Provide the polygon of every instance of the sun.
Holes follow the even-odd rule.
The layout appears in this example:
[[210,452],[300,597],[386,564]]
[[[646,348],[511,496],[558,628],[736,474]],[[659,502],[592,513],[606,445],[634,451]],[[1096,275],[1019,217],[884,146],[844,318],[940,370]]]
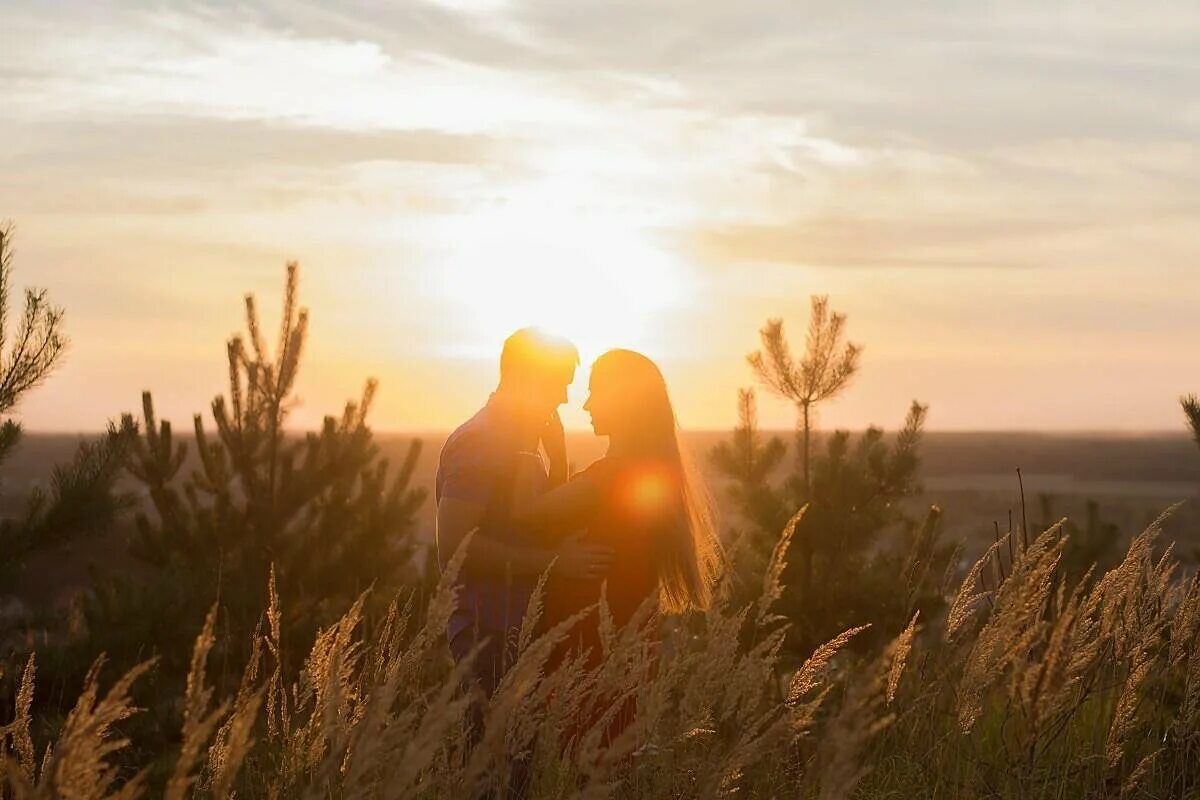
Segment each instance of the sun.
[[524,208],[519,205],[459,219],[455,240],[447,245],[439,261],[441,292],[462,326],[464,340],[482,356],[493,355],[500,342],[515,329],[532,324],[572,339],[586,361],[617,345],[651,352],[661,345],[666,315],[688,299],[687,272],[675,257],[628,220],[578,212],[559,207]]

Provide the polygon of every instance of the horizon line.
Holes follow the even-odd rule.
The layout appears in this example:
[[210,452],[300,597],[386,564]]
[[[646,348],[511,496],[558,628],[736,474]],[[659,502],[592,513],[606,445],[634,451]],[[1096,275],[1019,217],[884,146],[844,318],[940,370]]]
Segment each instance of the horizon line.
[[[1192,433],[1185,428],[952,428],[925,428],[922,434],[1085,436],[1114,437],[1153,437],[1176,436],[1183,438],[1194,438]],[[415,437],[445,435],[453,431],[453,426],[398,429],[369,428],[374,435],[391,437],[396,436],[410,436]],[[95,436],[105,433],[105,429],[22,429],[22,436]],[[731,435],[735,429],[731,427],[690,427],[681,429],[682,434],[726,434]],[[861,432],[869,429],[870,425],[855,427],[819,428],[812,431],[817,434],[832,433],[838,431]],[[795,428],[764,427],[759,429],[759,433],[766,435],[795,434],[799,433]],[[566,434],[592,434],[591,429],[580,427],[566,428]],[[310,429],[288,429],[284,432],[291,435],[309,433]],[[882,428],[885,434],[894,432],[900,428]],[[187,433],[191,434],[190,426]]]

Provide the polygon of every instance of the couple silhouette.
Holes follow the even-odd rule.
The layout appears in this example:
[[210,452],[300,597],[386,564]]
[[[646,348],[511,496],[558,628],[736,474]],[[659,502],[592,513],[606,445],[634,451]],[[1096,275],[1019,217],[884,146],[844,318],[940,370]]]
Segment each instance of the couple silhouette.
[[[571,475],[559,411],[580,362],[577,350],[569,341],[527,327],[506,338],[500,357],[500,382],[483,407],[450,435],[441,452],[435,483],[437,550],[442,567],[468,534],[472,534],[458,578],[458,599],[447,630],[451,653],[459,662],[475,651],[471,679],[489,698],[516,657],[516,643],[530,597],[540,576],[548,569],[541,626],[544,631],[577,616],[547,665],[549,672],[573,651],[593,665],[600,661],[599,607],[602,591],[616,626],[625,626],[645,600],[656,596],[659,610],[669,613],[708,607],[721,554],[704,489],[689,469],[680,447],[677,423],[662,373],[652,360],[634,351],[618,349],[605,352],[591,367],[586,409],[596,435],[608,438],[607,454],[583,470]],[[633,709],[621,716],[630,722]]]

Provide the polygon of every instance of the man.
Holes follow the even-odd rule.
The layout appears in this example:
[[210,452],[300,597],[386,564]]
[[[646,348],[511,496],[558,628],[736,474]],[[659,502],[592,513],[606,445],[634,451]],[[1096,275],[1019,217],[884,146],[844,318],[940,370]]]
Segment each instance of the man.
[[[568,538],[555,548],[523,538],[510,520],[516,492],[541,492],[568,479],[561,423],[556,409],[564,403],[580,358],[572,344],[529,327],[515,332],[505,341],[500,360],[500,383],[483,408],[450,435],[441,452],[435,483],[437,509],[436,534],[439,561],[443,568],[468,533],[474,532],[459,577],[459,599],[448,625],[450,648],[455,660],[462,660],[478,645],[484,645],[473,665],[474,676],[489,698],[515,656],[513,646],[537,577],[554,561],[556,573],[569,578],[595,578],[603,575],[612,557],[611,549],[583,545],[577,536]],[[541,443],[552,465],[548,474],[538,450]]]

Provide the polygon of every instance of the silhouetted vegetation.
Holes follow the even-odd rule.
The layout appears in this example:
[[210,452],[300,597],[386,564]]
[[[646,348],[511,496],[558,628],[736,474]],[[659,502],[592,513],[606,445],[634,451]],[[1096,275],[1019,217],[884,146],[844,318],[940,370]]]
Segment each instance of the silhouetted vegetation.
[[748,358],[757,376],[773,391],[795,402],[798,414],[797,468],[777,481],[774,476],[786,456],[787,444],[775,436],[764,440],[758,430],[755,393],[749,388],[738,393],[739,423],[731,441],[717,446],[710,455],[714,464],[730,481],[729,497],[746,527],[735,540],[742,550],[743,584],[756,586],[787,520],[801,511],[787,546],[789,565],[780,606],[792,624],[791,645],[803,654],[842,629],[873,622],[873,638],[898,633],[918,610],[934,613],[937,593],[954,548],[939,543],[939,511],[933,507],[922,522],[904,515],[897,501],[918,491],[919,445],[928,408],[914,401],[899,433],[890,443],[880,428],[871,427],[855,440],[847,431],[836,431],[825,439],[823,452],[810,456],[812,406],[835,396],[858,369],[859,346],[842,344],[846,316],[829,311],[827,297],[814,298],[805,354],[797,359],[784,341],[782,321],[772,319],[762,331],[763,349]]
[[852,343],[842,343],[846,315],[829,311],[828,297],[813,296],[804,352],[799,360],[794,357],[784,336],[783,320],[771,319],[760,332],[763,348],[748,356],[748,361],[761,383],[777,394],[793,402],[798,409],[800,440],[797,452],[800,464],[800,475],[806,492],[811,490],[810,456],[814,407],[834,397],[847,387],[857,370],[861,347]]
[[1200,446],[1200,400],[1194,395],[1188,395],[1181,400],[1181,404],[1183,408],[1188,425],[1198,446]]
[[[225,664],[244,664],[270,599],[269,586],[294,609],[276,633],[275,654],[291,679],[318,630],[340,618],[369,587],[380,599],[403,587],[418,591],[423,581],[414,565],[413,518],[425,492],[408,486],[421,446],[415,441],[397,470],[380,458],[366,422],[377,384],[368,380],[361,401],[348,403],[339,417],[327,417],[320,431],[298,438],[286,434],[285,425],[307,332],[307,312],[297,306],[297,269],[288,267],[282,322],[275,355],[267,351],[253,297],[246,297],[247,338],[235,337],[228,342],[230,393],[211,402],[216,436],[207,433],[201,415],[195,415],[193,429],[200,469],[183,475],[188,443],[176,439],[169,421],[156,418],[151,393],[144,393],[141,424],[128,414],[102,441],[82,444],[74,463],[55,470],[49,495],[35,491],[27,518],[5,523],[5,541],[50,543],[71,536],[84,520],[93,528],[110,526],[118,513],[132,506],[130,494],[109,491],[124,470],[143,487],[149,508],[138,511],[127,553],[138,567],[132,573],[101,576],[83,598],[75,628],[44,648],[43,681],[61,693],[76,691],[88,680],[96,653],[106,653],[107,671],[122,672],[154,656],[153,682],[134,690],[134,696],[151,711],[125,730],[138,748],[168,749],[177,736],[180,709],[163,700],[183,690],[192,661],[192,640],[211,608],[223,636],[208,647]],[[239,671],[216,673],[217,688],[226,692],[237,685]],[[46,697],[37,707],[48,718],[60,717],[68,710]],[[160,786],[166,775],[151,773],[150,786]],[[373,620],[379,610],[372,605],[363,612]]]
[[[412,583],[413,517],[425,494],[408,486],[421,446],[415,441],[397,471],[381,458],[366,422],[377,386],[368,379],[360,402],[348,402],[339,417],[327,416],[320,431],[289,439],[284,430],[307,333],[307,311],[297,307],[298,269],[289,265],[278,342],[274,356],[267,349],[253,296],[245,297],[247,334],[228,341],[229,393],[211,401],[215,437],[206,430],[202,415],[194,415],[193,432],[201,469],[181,476],[187,445],[175,439],[170,422],[156,419],[151,393],[143,394],[142,435],[136,440],[126,467],[148,493],[153,512],[138,514],[130,553],[150,568],[151,577],[106,585],[86,611],[93,638],[115,629],[131,632],[155,615],[177,632],[180,619],[198,625],[211,603],[220,603],[220,622],[234,640],[248,641],[266,606],[268,577],[274,569],[279,595],[297,611],[285,633],[287,640],[309,641],[317,629],[339,617],[362,591],[374,584],[384,593]],[[182,667],[188,659],[186,645],[171,651]],[[136,427],[131,415],[125,415],[125,427]],[[191,633],[174,638],[190,644]],[[162,630],[151,641],[163,643]]]
[[[163,767],[163,797],[342,797],[462,797],[507,786],[507,772],[520,754],[529,754],[533,798],[624,795],[658,797],[775,796],[869,797],[951,795],[1010,797],[1187,797],[1194,790],[1200,710],[1200,579],[1182,580],[1170,555],[1156,556],[1157,524],[1133,541],[1122,562],[1093,581],[1068,591],[1060,567],[1065,538],[1058,526],[1015,548],[1015,560],[991,584],[985,577],[1008,536],[989,549],[946,596],[949,613],[926,621],[919,614],[896,636],[858,657],[845,649],[867,629],[850,628],[820,646],[801,664],[789,667],[779,658],[788,620],[775,612],[784,548],[775,549],[757,597],[747,600],[726,581],[712,610],[666,632],[670,647],[656,648],[646,626],[631,625],[607,637],[599,665],[577,660],[542,678],[541,668],[569,621],[540,637],[531,636],[541,604],[535,595],[516,664],[484,709],[484,739],[467,747],[462,665],[451,667],[442,639],[461,553],[452,562],[422,622],[399,597],[380,626],[365,626],[360,602],[318,636],[301,672],[289,681],[278,660],[281,617],[288,613],[273,594],[236,692],[215,693],[207,676],[218,629],[210,612],[196,641],[182,702],[181,744]],[[115,770],[113,760],[123,754],[140,764],[163,753],[128,753],[123,720],[138,713],[129,694],[154,666],[139,665],[105,691],[96,670],[39,762],[29,702],[36,685],[33,661],[23,671],[13,720],[0,734],[0,748],[14,754],[3,777],[15,798],[144,796],[148,774]],[[640,714],[619,738],[605,743],[608,716],[628,697],[636,697]],[[749,646],[740,633],[749,625],[756,631]],[[580,718],[594,721],[577,736]]]
[[1062,568],[1070,586],[1084,578],[1093,568],[1101,573],[1114,566],[1121,558],[1122,533],[1118,525],[1102,517],[1099,501],[1091,500],[1086,501],[1084,518],[1081,522],[1054,515],[1054,498],[1046,493],[1038,497],[1040,520],[1032,525],[1035,531],[1045,530],[1056,524],[1061,524],[1067,542],[1063,549]]
[[[129,415],[60,470],[26,519],[6,522],[4,542],[48,543],[120,519],[128,498],[109,489],[123,467],[145,494],[128,552],[139,568],[121,580],[100,580],[66,639],[0,654],[0,682],[11,687],[0,713],[0,798],[458,798],[502,793],[514,762],[526,759],[533,778],[528,797],[1191,797],[1200,791],[1200,579],[1184,575],[1157,521],[1118,554],[1118,530],[1092,505],[1083,524],[1053,522],[1053,499],[1042,496],[1035,521],[1001,533],[972,565],[940,539],[939,509],[913,520],[898,503],[916,492],[926,407],[914,402],[899,432],[812,434],[811,407],[834,396],[857,368],[858,347],[840,345],[845,318],[816,301],[807,356],[795,360],[782,338],[782,323],[767,325],[757,374],[796,403],[800,434],[793,466],[784,441],[759,433],[754,391],[739,392],[739,426],[712,454],[740,520],[728,533],[729,566],[710,610],[666,621],[660,643],[648,624],[605,629],[599,663],[573,658],[547,676],[542,668],[572,622],[537,636],[541,588],[530,604],[514,667],[484,708],[483,739],[469,747],[464,663],[451,662],[443,639],[462,549],[434,588],[413,567],[412,519],[424,496],[409,486],[420,448],[414,444],[396,471],[380,458],[366,422],[375,387],[301,439],[284,430],[307,328],[290,267],[277,347],[267,350],[253,299],[247,298],[247,335],[228,342],[230,390],[212,402],[212,432],[194,418],[195,462],[145,393],[140,422]],[[607,742],[608,723],[632,696],[639,712],[622,734]]]
[[[0,589],[21,567],[22,562],[33,550],[51,547],[75,535],[103,533],[111,529],[120,513],[132,507],[132,497],[115,489],[132,431],[110,425],[108,434],[96,441],[81,441],[72,462],[55,467],[47,489],[35,488],[25,501],[26,509],[21,516],[0,521]],[[50,304],[45,290],[26,289],[23,313],[14,329],[10,324],[11,280],[13,269],[13,225],[0,223],[0,414],[12,413],[27,393],[45,381],[60,364],[68,342],[63,330],[64,310]],[[11,417],[0,423],[0,462],[8,458],[20,444],[22,430],[20,424]]]

